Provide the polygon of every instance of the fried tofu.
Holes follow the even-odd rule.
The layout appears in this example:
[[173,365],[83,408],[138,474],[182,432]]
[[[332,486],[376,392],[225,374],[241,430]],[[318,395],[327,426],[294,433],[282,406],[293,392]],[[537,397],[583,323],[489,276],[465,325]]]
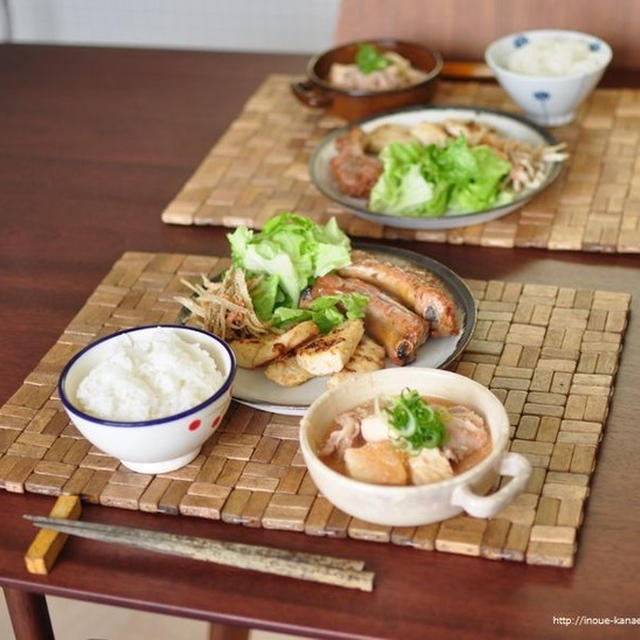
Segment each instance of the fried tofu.
[[290,353],[270,363],[266,368],[264,372],[266,377],[277,384],[287,387],[297,386],[305,382],[315,376],[303,369],[297,364],[295,353]]
[[297,350],[296,355],[297,364],[303,369],[315,376],[328,375],[340,371],[351,358],[357,347],[364,333],[364,325],[362,319],[348,320],[335,328],[325,335],[321,335]]
[[353,354],[342,370],[331,376],[327,382],[327,389],[331,389],[339,384],[356,376],[361,373],[373,371],[384,368],[385,364],[385,349],[368,336],[364,335]]
[[348,476],[357,480],[376,484],[391,485],[407,485],[408,478],[403,457],[388,440],[381,442],[368,443],[361,447],[345,449],[344,459]]
[[449,478],[453,476],[453,471],[449,461],[438,447],[432,448],[423,448],[417,456],[410,456],[408,460],[412,484],[417,485],[429,484]]
[[319,334],[319,329],[312,320],[299,323],[284,333],[266,338],[250,338],[234,340],[229,343],[235,355],[239,366],[246,368],[257,368],[275,360],[315,337]]

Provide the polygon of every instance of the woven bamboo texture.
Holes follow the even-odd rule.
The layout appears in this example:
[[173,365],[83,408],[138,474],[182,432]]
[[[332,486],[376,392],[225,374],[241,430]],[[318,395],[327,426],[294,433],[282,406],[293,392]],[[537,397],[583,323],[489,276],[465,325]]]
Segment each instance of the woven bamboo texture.
[[[341,227],[353,236],[414,239],[422,241],[510,248],[515,246],[580,251],[640,253],[640,91],[628,89],[595,91],[581,108],[576,123],[552,130],[557,139],[567,142],[571,156],[560,177],[547,189],[523,208],[495,221],[447,231],[404,231],[361,220],[321,195],[309,180],[308,164],[312,151],[324,136],[344,122],[300,105],[290,93],[288,76],[270,75],[248,101],[243,110],[161,215],[165,223],[261,227],[268,218],[282,210],[297,210],[320,222],[337,215]],[[518,111],[500,87],[476,82],[456,83],[441,82],[435,100],[439,104],[459,104]]]
[[98,337],[135,325],[175,322],[180,309],[173,296],[186,291],[180,281],[223,269],[229,262],[214,257],[129,252],[123,255],[19,389],[0,410],[0,486],[11,492],[32,492],[50,495],[78,494],[85,500],[110,507],[216,519],[247,526],[299,531],[309,535],[357,538],[447,552],[568,567],[573,565],[580,526],[603,432],[626,325],[630,298],[629,294],[497,281],[468,281],[478,304],[478,321],[473,338],[455,369],[489,387],[504,403],[511,419],[511,450],[525,454],[535,468],[524,493],[490,521],[461,516],[441,523],[414,528],[378,527],[346,516],[319,495],[305,468],[298,444],[298,419],[261,412],[233,403],[228,415],[192,463],[172,473],[153,476],[131,472],[86,441],[69,421],[57,396],[56,383],[62,367],[75,352]]

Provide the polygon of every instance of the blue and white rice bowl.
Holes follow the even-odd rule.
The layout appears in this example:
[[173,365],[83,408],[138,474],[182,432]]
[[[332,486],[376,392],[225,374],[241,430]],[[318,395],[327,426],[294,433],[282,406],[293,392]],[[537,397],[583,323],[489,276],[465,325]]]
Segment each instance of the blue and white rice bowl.
[[[526,31],[510,34],[495,41],[488,46],[485,52],[485,59],[499,82],[512,99],[522,108],[529,119],[544,126],[559,126],[569,123],[575,118],[577,109],[599,82],[612,57],[611,48],[606,42],[592,35],[575,31],[550,29]],[[517,51],[524,51],[534,43],[547,39],[556,39],[583,42],[593,54],[592,69],[569,72],[563,75],[533,75],[511,70],[509,66],[509,58]]]
[[[231,387],[236,371],[236,363],[232,350],[223,340],[201,329],[178,325],[152,325],[124,330],[100,339],[81,350],[64,367],[58,383],[58,392],[62,403],[70,419],[84,437],[100,450],[121,460],[122,464],[136,472],[153,474],[171,471],[186,465],[198,455],[203,444],[219,426],[231,402]],[[159,331],[176,332],[183,341],[198,345],[212,357],[222,378],[222,385],[201,403],[176,414],[143,421],[131,422],[102,419],[88,414],[78,406],[77,392],[80,383],[90,371],[106,358],[117,344],[130,342],[132,337],[139,338],[143,333]]]

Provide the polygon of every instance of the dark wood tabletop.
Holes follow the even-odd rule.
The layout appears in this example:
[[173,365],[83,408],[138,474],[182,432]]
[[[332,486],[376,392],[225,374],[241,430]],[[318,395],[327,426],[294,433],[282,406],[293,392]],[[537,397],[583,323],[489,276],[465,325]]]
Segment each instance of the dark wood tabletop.
[[[616,638],[637,637],[638,626],[566,627],[554,623],[554,616],[640,616],[638,535],[640,531],[640,422],[640,328],[635,317],[640,299],[640,257],[405,243],[410,248],[440,260],[465,277],[512,280],[625,291],[633,294],[631,322],[574,568],[569,570],[417,551],[393,545],[321,538],[231,525],[194,518],[161,516],[86,505],[85,517],[92,520],[364,559],[377,575],[376,589],[371,595],[75,539],[69,540],[54,570],[46,578],[27,574],[22,557],[35,530],[20,517],[23,513],[47,514],[54,499],[36,495],[0,493],[0,583],[11,591],[45,593],[202,619],[326,638],[368,637],[385,638]],[[168,226],[159,221],[162,210],[268,72],[302,72],[305,57],[253,54],[1,45],[0,58],[0,404],[6,401],[53,343],[113,263],[126,250],[227,254],[224,229]],[[640,75],[626,74],[623,82],[640,87]]]

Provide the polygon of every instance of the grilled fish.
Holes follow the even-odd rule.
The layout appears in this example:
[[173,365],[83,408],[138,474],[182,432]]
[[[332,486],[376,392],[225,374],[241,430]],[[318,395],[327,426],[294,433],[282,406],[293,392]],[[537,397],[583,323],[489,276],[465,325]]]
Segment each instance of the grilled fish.
[[430,336],[438,337],[458,334],[459,330],[456,305],[440,280],[428,271],[415,267],[402,267],[390,262],[383,261],[364,251],[354,250],[352,254],[352,264],[339,270],[340,276],[357,278],[374,285],[398,299],[430,323]]
[[356,278],[344,278],[334,275],[327,275],[318,279],[312,289],[304,295],[314,298],[327,295],[337,295],[345,293],[358,293],[369,297],[369,303],[366,311],[364,324],[367,334],[383,346],[389,358],[397,365],[406,365],[416,358],[416,350],[427,338],[429,327],[428,323],[393,298],[374,286]]

